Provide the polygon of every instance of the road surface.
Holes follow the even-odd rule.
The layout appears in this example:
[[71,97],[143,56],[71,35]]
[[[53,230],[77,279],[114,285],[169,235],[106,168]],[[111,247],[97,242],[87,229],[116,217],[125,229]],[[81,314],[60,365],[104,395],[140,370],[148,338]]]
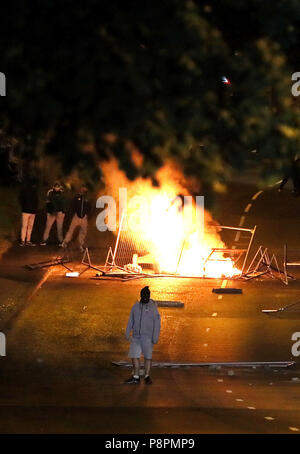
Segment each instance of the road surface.
[[[1,357],[0,398],[0,433],[239,433],[300,433],[300,362],[291,352],[293,332],[300,332],[300,314],[281,316],[263,314],[261,309],[277,309],[300,300],[300,280],[291,281],[288,286],[275,279],[261,279],[246,282],[220,279],[178,279],[172,278],[142,279],[126,282],[90,279],[96,272],[88,271],[77,279],[66,278],[63,267],[56,267],[46,276],[42,273],[31,274],[23,269],[24,262],[30,259],[23,254],[33,254],[26,251],[20,255],[19,268],[12,262],[1,265],[3,283],[5,287],[0,329],[7,335],[7,357]],[[128,377],[129,369],[112,366],[111,361],[127,360],[128,345],[123,336],[131,306],[137,300],[141,287],[149,285],[154,299],[183,301],[185,308],[160,308],[162,319],[161,339],[154,351],[154,361],[181,362],[279,361],[295,360],[297,364],[289,369],[206,367],[153,368],[153,385],[126,386],[122,382]],[[222,224],[239,225],[244,215],[243,225],[250,228],[259,225],[252,252],[261,244],[275,252],[281,261],[283,243],[288,240],[292,248],[297,246],[300,223],[299,200],[292,197],[288,191],[279,194],[271,188],[257,195],[259,190],[246,186],[239,188],[231,187],[231,192],[221,199],[216,214]],[[212,292],[212,288],[222,286],[243,288],[242,295],[218,295]],[[232,238],[232,244],[239,248],[242,238]],[[57,253],[51,248],[35,254]],[[97,249],[91,248],[91,256],[97,257]],[[13,301],[11,310],[8,301],[10,297]]]

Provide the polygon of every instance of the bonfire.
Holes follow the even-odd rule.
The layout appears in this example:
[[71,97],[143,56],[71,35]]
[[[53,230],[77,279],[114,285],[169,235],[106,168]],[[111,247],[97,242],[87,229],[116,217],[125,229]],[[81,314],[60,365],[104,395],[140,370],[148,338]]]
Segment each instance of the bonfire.
[[157,176],[159,187],[153,186],[152,180],[140,178],[131,182],[119,168],[115,160],[103,164],[102,169],[106,183],[106,193],[117,199],[120,188],[127,188],[127,202],[120,216],[118,228],[116,234],[120,231],[116,261],[125,265],[123,256],[127,254],[130,248],[131,259],[134,254],[133,265],[152,264],[156,273],[175,274],[183,276],[218,277],[229,277],[239,274],[240,270],[235,268],[233,260],[229,257],[225,257],[222,252],[216,252],[213,256],[213,260],[207,260],[213,248],[224,249],[225,245],[221,238],[217,227],[218,223],[214,221],[210,212],[204,209],[203,197],[191,197],[182,183],[184,179],[182,172],[172,164],[167,164],[158,171]]

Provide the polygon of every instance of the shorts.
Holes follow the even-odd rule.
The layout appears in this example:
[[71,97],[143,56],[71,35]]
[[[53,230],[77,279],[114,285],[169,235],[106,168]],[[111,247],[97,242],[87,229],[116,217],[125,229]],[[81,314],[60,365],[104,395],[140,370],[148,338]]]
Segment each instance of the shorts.
[[141,354],[143,354],[144,358],[147,359],[152,359],[152,355],[153,345],[152,340],[149,338],[132,338],[131,344],[129,350],[128,357],[131,358],[140,358]]

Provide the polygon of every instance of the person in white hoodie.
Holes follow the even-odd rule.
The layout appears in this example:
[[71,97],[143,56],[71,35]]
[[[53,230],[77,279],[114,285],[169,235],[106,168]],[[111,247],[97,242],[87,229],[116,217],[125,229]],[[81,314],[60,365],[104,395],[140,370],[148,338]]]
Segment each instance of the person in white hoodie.
[[[145,365],[145,384],[152,384],[152,381],[150,377],[150,372],[152,360],[152,354],[153,346],[158,342],[160,333],[161,321],[160,315],[157,309],[156,303],[150,299],[150,290],[148,286],[142,289],[140,294],[141,298],[132,308],[126,330],[126,339],[131,341],[128,357],[132,359],[133,371],[132,377],[124,382],[128,384],[140,384],[140,358],[143,353]],[[132,331],[132,337],[130,335]]]

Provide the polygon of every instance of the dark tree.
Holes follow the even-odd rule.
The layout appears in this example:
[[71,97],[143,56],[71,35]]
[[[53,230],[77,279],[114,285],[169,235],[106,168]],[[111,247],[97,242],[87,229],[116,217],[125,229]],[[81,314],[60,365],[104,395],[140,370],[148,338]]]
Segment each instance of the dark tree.
[[[183,167],[187,175],[197,176],[207,188],[216,182],[224,181],[232,168],[242,169],[249,160],[253,148],[258,149],[257,160],[262,171],[267,176],[278,172],[299,149],[299,104],[291,93],[291,73],[297,70],[297,51],[299,46],[300,12],[297,0],[276,0],[269,2],[254,0],[220,0],[206,1],[178,0],[110,1],[88,0],[81,2],[66,0],[8,1],[0,20],[0,70],[7,75],[7,96],[0,98],[0,129],[22,143],[22,153],[33,160],[37,144],[43,141],[48,145],[46,151],[59,159],[66,174],[78,165],[95,168],[95,156],[105,160],[112,152],[118,159],[121,166],[132,179],[138,174],[152,175],[167,157],[173,156]],[[135,145],[145,157],[142,169],[134,167],[128,142]],[[231,85],[222,84],[223,75],[229,78]]]

